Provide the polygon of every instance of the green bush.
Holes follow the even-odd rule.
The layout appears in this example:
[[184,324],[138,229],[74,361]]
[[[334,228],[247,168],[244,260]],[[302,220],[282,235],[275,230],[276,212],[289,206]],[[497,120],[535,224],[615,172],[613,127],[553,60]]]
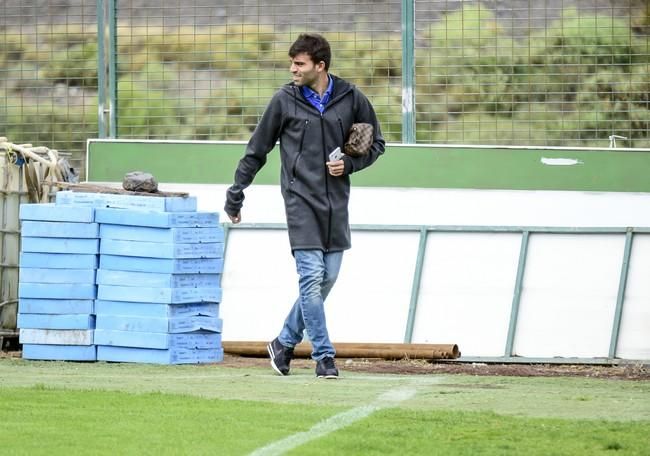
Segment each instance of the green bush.
[[49,24],[37,26],[37,36],[41,38],[42,44],[56,50],[81,46],[89,43],[93,43],[97,41],[97,26],[92,24],[66,23],[64,24]]
[[255,79],[251,81],[225,81],[223,87],[214,90],[203,102],[195,117],[194,126],[197,137],[202,139],[225,140],[246,140],[254,129],[270,99],[280,85],[287,82],[286,78],[272,71],[261,71],[255,73]]
[[[145,38],[138,38],[131,34],[128,38],[128,44],[122,44],[127,54],[136,54],[134,46],[142,55],[134,61],[141,62],[144,58],[150,61],[179,63],[183,68],[203,69],[207,68],[231,71],[241,71],[255,66],[268,64],[273,65],[277,56],[272,44],[277,40],[272,27],[248,24],[240,24],[211,27],[192,27],[188,26],[171,29],[160,27],[135,28],[136,32],[146,33]],[[133,45],[134,41],[139,44]]]
[[590,70],[594,70],[596,65],[615,65],[624,66],[636,63],[644,63],[648,61],[647,50],[639,47],[644,45],[642,40],[636,38],[631,31],[627,20],[596,14],[589,16],[584,14],[580,15],[575,9],[567,9],[563,13],[561,18],[542,32],[531,36],[529,48],[533,51],[531,55],[531,63],[542,64],[586,67]]
[[[573,9],[567,9],[563,14],[561,19],[542,32],[535,34],[529,38],[527,47],[531,50],[526,67],[527,71],[520,73],[515,82],[518,86],[517,95],[519,99],[552,102],[556,102],[560,97],[572,101],[580,90],[580,85],[593,74],[606,68],[618,68],[626,72],[631,65],[649,62],[647,43],[634,36],[627,21],[599,15],[581,16]],[[532,93],[527,89],[531,87],[536,88]]]
[[361,87],[366,86],[380,86],[395,82],[400,85],[402,72],[402,63],[401,40],[399,34],[384,36],[380,39],[374,39],[368,36],[360,35],[353,41],[345,34],[333,34],[332,44],[332,66],[331,71],[335,74],[356,84]]
[[118,107],[118,136],[129,138],[162,139],[181,137],[184,130],[188,130],[192,127],[187,125],[187,110],[183,106],[177,90],[174,90],[175,75],[169,72],[165,72],[160,64],[155,65],[151,64],[135,77],[124,77],[119,81],[117,89]]
[[623,143],[631,147],[648,147],[650,143],[650,77],[644,65],[637,65],[629,69],[629,73],[619,69],[608,71],[601,70],[586,80],[577,96],[577,112],[570,117],[571,121],[579,125],[574,128],[581,135],[580,139],[586,135],[599,134],[602,139],[611,134],[621,135],[629,139]]
[[89,43],[75,45],[67,49],[53,52],[51,59],[45,64],[42,70],[42,75],[44,79],[48,79],[58,83],[64,83],[69,86],[77,86],[93,88],[97,88],[97,42],[91,42]]
[[416,101],[422,94],[426,100],[427,95],[444,93],[448,113],[459,114],[478,111],[489,113],[510,113],[515,109],[511,97],[506,96],[511,90],[511,75],[516,72],[516,59],[520,49],[498,24],[493,13],[479,5],[469,5],[444,17],[441,21],[430,26],[425,34],[429,46],[418,51],[416,66]]
[[91,96],[82,105],[63,105],[54,103],[48,99],[34,99],[18,97],[0,91],[0,95],[4,95],[6,110],[0,109],[0,136],[5,136],[15,143],[30,143],[36,145],[41,145],[64,152],[72,154],[73,166],[79,169],[81,165],[87,138],[97,136],[97,100]]
[[21,35],[18,32],[7,31],[0,35],[0,69],[4,70],[9,67],[12,63],[20,61],[23,57],[27,44],[23,42]]
[[436,126],[439,127],[426,137],[418,137],[418,140],[436,143],[465,144],[518,145],[546,143],[549,139],[546,132],[540,126],[547,122],[526,117],[522,118],[475,113],[469,113],[465,115],[450,117]]
[[402,142],[402,130],[401,87],[397,85],[391,85],[393,86],[377,87],[363,91],[372,102],[382,131],[383,138],[388,142]]

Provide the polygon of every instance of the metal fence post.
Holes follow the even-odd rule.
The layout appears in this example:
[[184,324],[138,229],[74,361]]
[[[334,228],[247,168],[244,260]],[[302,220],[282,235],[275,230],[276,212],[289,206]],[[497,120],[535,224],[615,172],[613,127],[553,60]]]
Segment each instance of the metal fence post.
[[98,138],[106,138],[106,120],[105,115],[107,111],[106,106],[106,86],[105,75],[106,71],[105,50],[105,29],[104,0],[97,0],[96,4],[97,12],[97,52],[98,108]]
[[113,138],[117,138],[117,128],[118,124],[117,107],[117,73],[116,69],[117,65],[117,14],[117,0],[108,0],[109,42],[109,56],[108,60],[109,70],[109,84],[110,112],[109,137]]
[[414,20],[414,0],[402,0],[402,19],[401,23],[402,39],[402,143],[415,143],[416,138],[415,133],[415,108],[414,89],[415,73],[414,40],[415,27]]
[[526,263],[529,241],[529,231],[524,230],[522,236],[517,271],[512,303],[504,356],[507,358],[514,356],[513,350],[517,324],[518,320],[518,315]]
[[418,246],[418,250],[415,268],[412,284],[411,295],[407,319],[404,339],[404,343],[411,343],[412,339],[415,321],[416,317],[418,300],[420,291],[420,286],[425,255],[428,234],[428,230],[426,226],[420,227],[420,237]]
[[616,357],[620,328],[624,302],[632,248],[633,238],[633,229],[629,227],[626,233],[625,243],[618,290],[611,335],[609,353],[609,358],[612,359]]

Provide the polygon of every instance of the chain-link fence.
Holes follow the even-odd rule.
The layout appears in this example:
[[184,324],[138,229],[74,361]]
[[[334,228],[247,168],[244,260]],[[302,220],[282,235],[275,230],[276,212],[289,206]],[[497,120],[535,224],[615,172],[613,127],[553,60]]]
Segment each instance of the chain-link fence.
[[[558,146],[608,146],[608,136],[614,134],[628,138],[623,144],[630,147],[648,147],[650,122],[649,11],[648,0],[574,1],[539,1],[521,0],[477,2],[438,1],[416,1],[416,64],[417,140],[431,143],[504,144]],[[446,11],[435,21],[426,20],[436,11]]]
[[[283,1],[143,0],[0,0],[0,134],[16,142],[40,143],[82,156],[86,138],[106,135],[124,138],[162,138],[210,140],[246,140],[274,90],[289,80],[287,49],[301,31],[323,32],[333,47],[332,72],[358,85],[374,103],[385,137],[392,142],[416,142],[440,144],[509,144],[539,146],[607,146],[610,134],[628,137],[617,144],[630,147],[650,147],[650,9],[647,0],[486,0]],[[97,72],[97,55],[105,57],[102,71]],[[98,42],[98,18],[106,31]]]
[[116,16],[117,60],[117,136],[133,138],[148,137],[238,140],[247,139],[263,109],[276,89],[290,79],[287,50],[300,32],[307,30],[324,32],[330,41],[334,52],[332,71],[360,86],[373,100],[382,118],[384,128],[394,140],[400,138],[401,72],[400,2],[243,2],[221,2],[218,7],[212,2],[173,0],[142,18],[142,10],[130,2],[117,2]]
[[73,1],[31,1],[7,0],[0,2],[0,136],[4,136],[14,143],[31,143],[73,153],[73,165],[79,168],[81,152],[84,148],[86,139],[97,135],[97,44],[96,5],[81,0]]

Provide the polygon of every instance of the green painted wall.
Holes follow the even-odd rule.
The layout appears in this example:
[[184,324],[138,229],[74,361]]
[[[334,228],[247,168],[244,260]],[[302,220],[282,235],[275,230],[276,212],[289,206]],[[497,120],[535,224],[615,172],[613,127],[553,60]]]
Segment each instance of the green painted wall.
[[[361,186],[538,190],[573,190],[598,191],[650,192],[650,149],[592,149],[526,148],[460,146],[451,147],[390,144],[385,154],[375,165],[353,176],[354,185]],[[245,144],[239,143],[89,140],[87,154],[87,176],[90,181],[121,181],[125,173],[136,170],[150,172],[161,182],[184,183],[228,184],[232,182],[235,168],[244,151]],[[267,163],[256,178],[255,184],[279,184],[279,152],[275,150],[269,154]],[[561,158],[579,160],[579,164],[567,166],[553,166],[542,163],[542,158],[553,159]]]

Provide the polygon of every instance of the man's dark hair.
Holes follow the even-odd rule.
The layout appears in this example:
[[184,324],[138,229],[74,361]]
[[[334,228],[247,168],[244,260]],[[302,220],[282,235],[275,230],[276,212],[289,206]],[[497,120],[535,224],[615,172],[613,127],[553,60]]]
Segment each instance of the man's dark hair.
[[311,33],[312,34],[306,33],[300,35],[292,45],[289,50],[289,55],[292,59],[299,54],[304,53],[308,54],[314,63],[317,64],[322,61],[325,63],[325,70],[328,72],[331,60],[331,51],[329,43],[324,37],[319,34]]

